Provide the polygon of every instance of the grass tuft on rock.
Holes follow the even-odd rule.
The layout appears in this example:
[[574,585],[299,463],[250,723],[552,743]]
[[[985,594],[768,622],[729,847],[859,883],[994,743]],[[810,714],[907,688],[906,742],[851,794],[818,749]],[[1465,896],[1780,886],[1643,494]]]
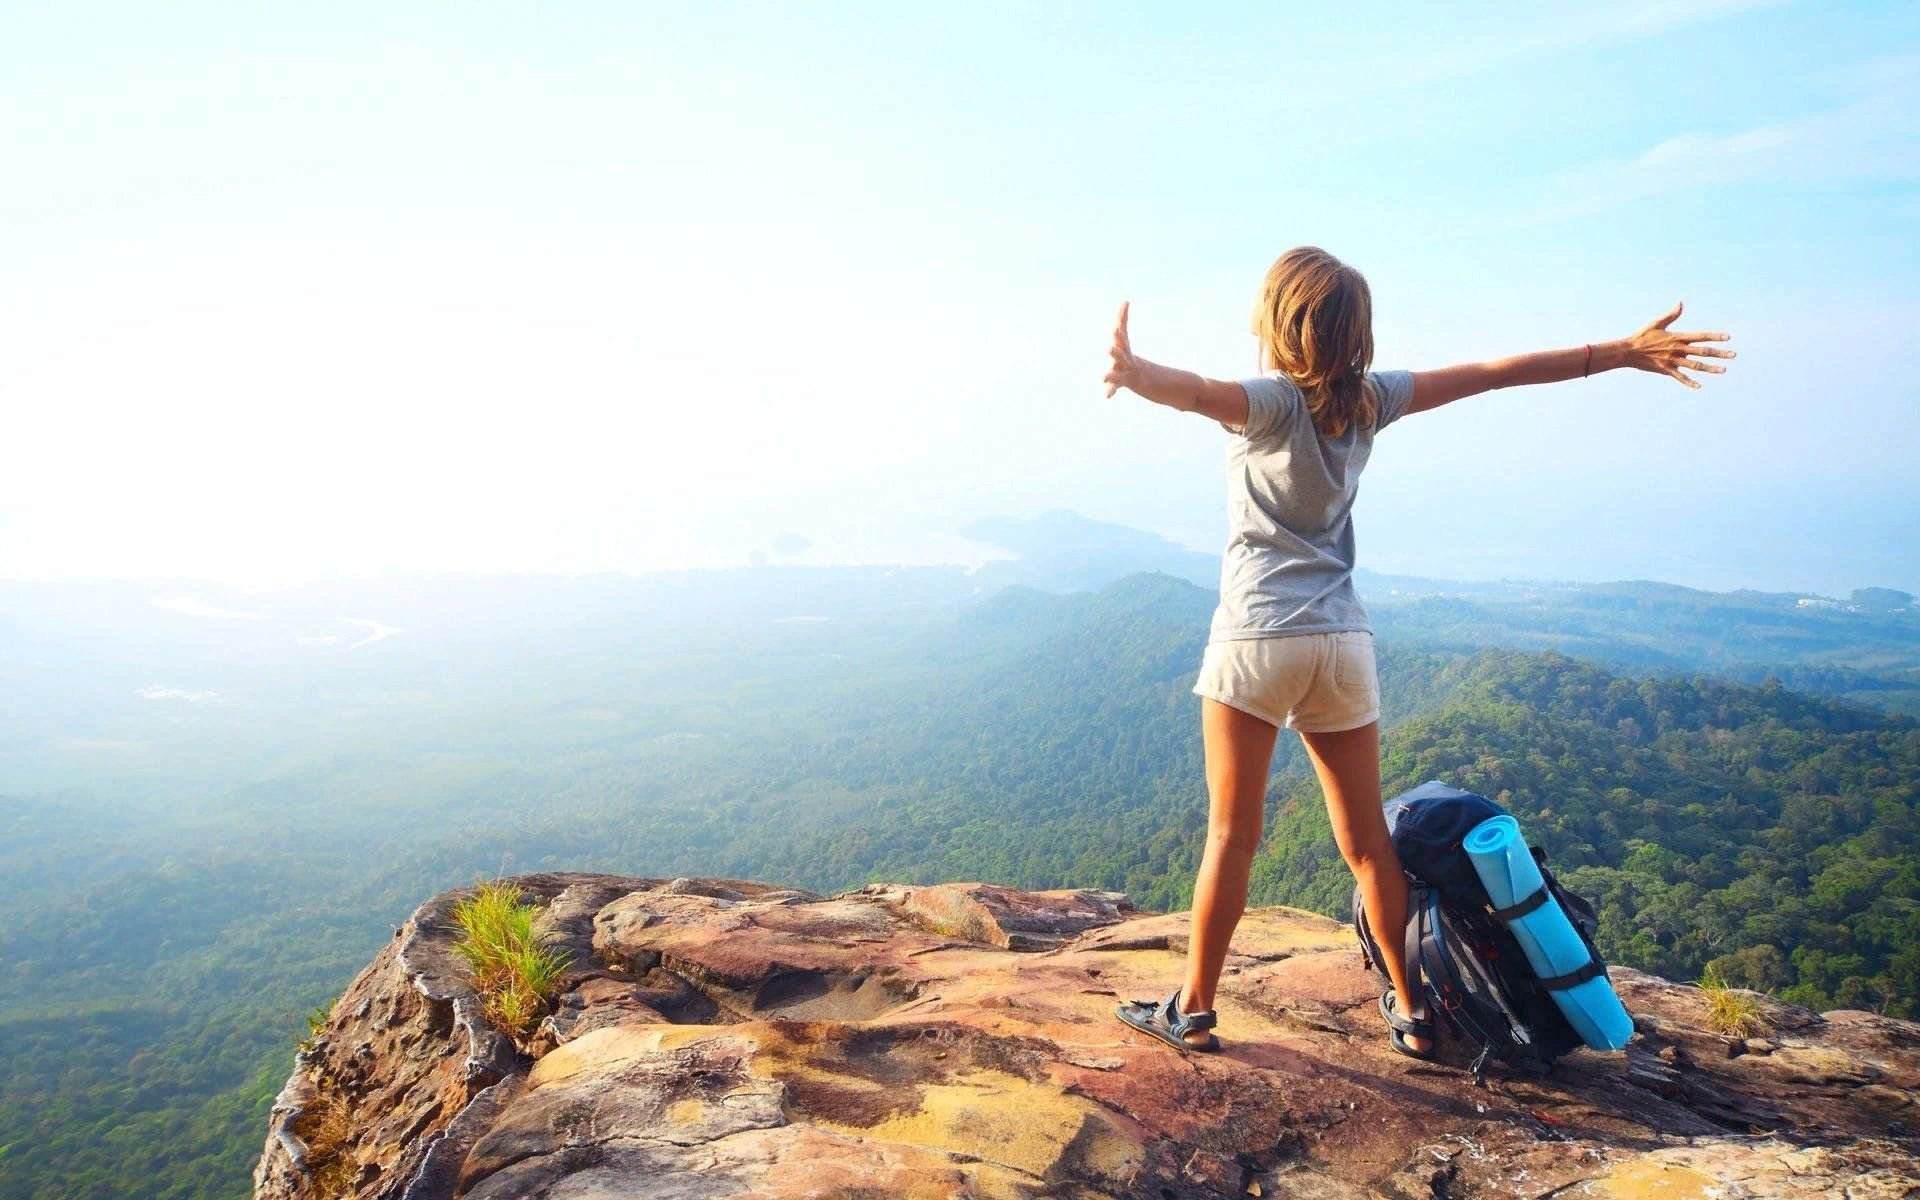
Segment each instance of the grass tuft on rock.
[[314,1195],[327,1199],[350,1195],[358,1167],[352,1153],[353,1124],[348,1106],[335,1091],[323,1081],[321,1095],[296,1117],[291,1128],[307,1147],[307,1169]]
[[498,881],[478,884],[473,894],[455,905],[451,916],[463,935],[454,948],[472,972],[475,988],[482,998],[489,1018],[516,1035],[526,1035],[543,1015],[569,964],[568,956],[545,946],[532,927],[540,905],[526,901],[524,892],[516,885]]
[[1762,1015],[1758,996],[1752,992],[1730,987],[1710,969],[1699,982],[1708,1002],[1707,1024],[1715,1031],[1727,1036],[1748,1037],[1764,1032],[1766,1023]]

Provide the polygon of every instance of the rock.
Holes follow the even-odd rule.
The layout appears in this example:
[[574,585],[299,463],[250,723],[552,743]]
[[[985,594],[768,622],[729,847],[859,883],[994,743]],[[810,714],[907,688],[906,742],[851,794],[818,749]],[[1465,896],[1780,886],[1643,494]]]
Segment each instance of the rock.
[[1603,1172],[1555,1195],[1584,1200],[1609,1200],[1621,1197],[1663,1197],[1672,1200],[1852,1200],[1909,1200],[1920,1193],[1912,1151],[1885,1140],[1867,1139],[1836,1147],[1803,1147],[1784,1140],[1771,1138],[1749,1143],[1719,1143],[1666,1148],[1609,1162]]
[[1135,910],[1123,894],[1085,889],[1032,893],[980,883],[908,888],[889,886],[865,889],[860,894],[881,898],[928,931],[952,938],[1018,950],[1041,950],[1055,947],[1088,930],[1118,923]]
[[1256,909],[1239,927],[1219,998],[1224,1054],[1183,1054],[1127,1028],[1111,1015],[1116,1000],[1165,996],[1183,975],[1187,916],[1138,913],[1114,892],[1021,892],[985,884],[877,886],[831,898],[750,882],[551,874],[515,880],[546,906],[537,926],[575,957],[540,1031],[520,1044],[488,1027],[452,948],[446,915],[460,892],[429,900],[355,981],[275,1102],[255,1183],[256,1199],[483,1200],[561,1197],[1059,1197],[1065,1200],[1541,1196],[1863,1197],[1920,1196],[1920,1027],[1870,1014],[1768,1010],[1777,1039],[1727,1039],[1708,1028],[1700,990],[1621,969],[1614,975],[1641,1032],[1623,1053],[1574,1052],[1540,1078],[1494,1071],[1482,1089],[1457,1065],[1422,1064],[1391,1053],[1375,1008],[1381,984],[1361,967],[1351,927],[1298,909]]

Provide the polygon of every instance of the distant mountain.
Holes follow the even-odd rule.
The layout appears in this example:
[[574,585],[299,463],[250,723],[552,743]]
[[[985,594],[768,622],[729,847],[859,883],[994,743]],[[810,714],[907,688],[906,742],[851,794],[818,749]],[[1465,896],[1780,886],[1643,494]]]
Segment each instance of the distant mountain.
[[1433,648],[1554,650],[1627,670],[1708,671],[1757,684],[1771,676],[1799,689],[1911,714],[1920,714],[1920,610],[1893,602],[1890,589],[1866,589],[1868,602],[1751,591],[1716,593],[1647,581],[1582,584],[1519,583],[1477,584],[1362,575],[1357,580],[1380,640]]
[[973,522],[959,531],[967,538],[1017,554],[1018,559],[990,561],[977,572],[982,583],[991,586],[1019,584],[1051,591],[1095,590],[1119,578],[1142,571],[1164,573],[1204,587],[1218,588],[1220,556],[1195,551],[1155,534],[1120,525],[1093,520],[1066,510],[1055,510],[1032,518],[994,517]]
[[[1354,580],[1382,642],[1449,651],[1489,648],[1555,650],[1628,670],[1711,671],[1755,684],[1774,676],[1799,689],[1920,716],[1920,612],[1908,593],[1888,588],[1858,588],[1848,599],[1750,590],[1715,593],[1654,581],[1580,583],[1515,580],[1470,582],[1383,574],[1361,569]],[[1217,588],[1220,556],[1193,551],[1154,534],[1058,510],[1032,518],[994,517],[964,527],[963,535],[1019,555],[985,565],[974,575],[984,595],[1012,585],[1054,592],[1093,591],[1135,572],[1157,572],[1209,590]]]

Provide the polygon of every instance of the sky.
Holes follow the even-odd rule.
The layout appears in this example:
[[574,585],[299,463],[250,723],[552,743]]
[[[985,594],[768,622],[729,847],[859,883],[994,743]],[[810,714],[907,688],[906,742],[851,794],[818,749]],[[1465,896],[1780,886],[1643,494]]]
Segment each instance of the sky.
[[1661,579],[1694,586],[1825,592],[1875,584],[1920,590],[1916,329],[1920,319],[1920,5],[1668,0],[1646,4],[1296,5],[167,4],[0,5],[0,579],[190,576],[254,584],[421,571],[587,572],[791,561],[975,561],[987,555],[955,532],[976,517],[1070,509],[1217,552],[1225,533],[1222,430],[1100,385],[1114,309],[1129,299],[1136,352],[1226,379],[1254,373],[1249,307],[1269,262],[1294,244],[1321,244],[1365,272],[1375,298],[1377,366],[1416,369],[1625,336],[1682,298],[1681,328],[1730,331],[1739,359],[1697,392],[1642,372],[1494,393],[1409,419],[1381,435],[1356,513],[1362,567],[1448,578]]

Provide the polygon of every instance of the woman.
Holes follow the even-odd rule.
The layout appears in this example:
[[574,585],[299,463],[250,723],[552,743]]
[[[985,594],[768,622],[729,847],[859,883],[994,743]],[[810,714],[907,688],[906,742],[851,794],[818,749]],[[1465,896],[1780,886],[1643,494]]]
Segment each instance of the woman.
[[[1208,838],[1195,889],[1187,979],[1166,1001],[1121,1004],[1118,1015],[1130,1025],[1183,1048],[1218,1050],[1213,999],[1231,934],[1244,911],[1249,869],[1259,841],[1272,750],[1282,724],[1299,732],[1321,785],[1339,850],[1357,879],[1370,927],[1384,931],[1404,927],[1408,887],[1385,825],[1379,774],[1378,692],[1369,622],[1351,584],[1355,553],[1350,508],[1375,435],[1398,418],[1496,388],[1550,383],[1626,367],[1665,374],[1692,388],[1700,385],[1682,370],[1719,374],[1734,352],[1702,344],[1727,340],[1725,333],[1670,333],[1682,305],[1624,339],[1421,372],[1374,372],[1369,286],[1357,271],[1321,249],[1301,246],[1282,255],[1269,271],[1252,319],[1265,375],[1236,382],[1214,380],[1138,358],[1130,347],[1124,303],[1113,336],[1107,396],[1124,387],[1151,401],[1214,419],[1234,435],[1227,455],[1229,539],[1223,560],[1221,594],[1194,692],[1202,696],[1202,727],[1210,805]],[[1392,986],[1380,999],[1394,1049],[1428,1059],[1434,1033],[1397,937],[1380,938]]]

